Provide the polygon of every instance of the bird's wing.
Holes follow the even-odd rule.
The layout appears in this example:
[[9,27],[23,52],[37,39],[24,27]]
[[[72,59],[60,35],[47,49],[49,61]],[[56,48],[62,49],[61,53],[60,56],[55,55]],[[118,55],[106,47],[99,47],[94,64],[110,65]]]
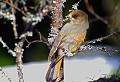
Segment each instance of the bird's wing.
[[54,54],[58,48],[59,45],[61,41],[61,35],[59,33],[58,36],[57,35],[53,45],[51,49],[48,57],[48,61],[50,61]]
[[48,61],[50,61],[56,51],[61,43],[62,39],[66,37],[68,27],[70,27],[70,24],[68,22],[67,25],[66,23],[60,31],[58,35],[58,37],[57,35],[53,45],[51,49],[48,57]]

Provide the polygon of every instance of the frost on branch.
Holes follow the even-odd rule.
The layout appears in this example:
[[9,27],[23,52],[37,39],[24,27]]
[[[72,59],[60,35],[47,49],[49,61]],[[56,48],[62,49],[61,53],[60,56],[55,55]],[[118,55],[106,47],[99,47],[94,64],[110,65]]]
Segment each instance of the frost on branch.
[[27,32],[20,35],[19,39],[21,39],[27,36],[28,36],[32,37],[33,35],[33,33],[29,31],[27,31]]
[[12,82],[11,78],[5,73],[1,67],[0,68],[0,76],[1,74],[3,78],[4,77],[10,82]]
[[81,1],[78,2],[73,5],[72,4],[72,9],[77,10],[78,8],[77,7],[79,6],[79,2]]
[[16,20],[15,16],[8,12],[3,12],[5,11],[0,10],[0,16],[1,16],[7,19],[12,21]]
[[27,15],[27,17],[23,17],[23,20],[27,22],[28,23],[32,21],[33,22],[32,25],[36,25],[37,23],[42,21],[43,17],[42,15],[38,13],[34,14],[33,14],[29,12],[27,12],[28,17]]
[[16,53],[8,47],[6,43],[2,40],[2,37],[0,37],[0,43],[4,46],[2,47],[7,48],[8,52],[8,53],[12,54],[13,57],[17,56],[16,55]]
[[53,44],[54,41],[59,32],[60,31],[56,28],[53,28],[52,26],[51,31],[49,34],[48,38],[48,42],[51,44]]
[[101,47],[95,46],[88,44],[87,45],[83,45],[79,46],[77,53],[78,52],[79,52],[87,50],[100,51],[107,53],[109,55],[111,55],[111,52],[115,52],[113,53],[119,52],[119,51],[112,48],[113,49],[109,49],[106,47]]
[[53,44],[54,41],[59,32],[59,29],[57,28],[61,28],[63,26],[63,22],[62,11],[62,7],[64,7],[64,4],[63,3],[67,1],[65,0],[60,1],[62,0],[53,0],[53,4],[51,12],[52,14],[52,18],[51,31],[49,34],[48,38],[48,42],[51,44]]

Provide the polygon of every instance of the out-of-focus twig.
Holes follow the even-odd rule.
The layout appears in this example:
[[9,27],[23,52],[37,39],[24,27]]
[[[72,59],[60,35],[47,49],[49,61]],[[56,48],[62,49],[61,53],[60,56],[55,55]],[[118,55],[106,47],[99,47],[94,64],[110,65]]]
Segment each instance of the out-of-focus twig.
[[96,18],[100,20],[106,24],[108,24],[108,21],[104,19],[95,12],[92,5],[89,4],[88,0],[84,0],[86,6],[89,12],[95,16]]
[[120,5],[120,1],[119,0],[115,0],[115,2],[114,7],[112,11],[113,13],[112,12],[113,18],[112,20],[111,18],[112,22],[112,26],[115,28],[119,26],[120,26],[119,17],[119,13]]
[[16,6],[12,4],[11,4],[6,0],[3,1],[3,2],[9,5],[15,9],[19,11],[25,16],[27,16],[25,12],[20,9]]
[[[95,18],[93,18],[89,20],[89,23],[91,23],[99,21],[99,19]],[[112,19],[113,19],[114,16],[104,16],[106,17],[102,17],[102,18],[107,20]]]

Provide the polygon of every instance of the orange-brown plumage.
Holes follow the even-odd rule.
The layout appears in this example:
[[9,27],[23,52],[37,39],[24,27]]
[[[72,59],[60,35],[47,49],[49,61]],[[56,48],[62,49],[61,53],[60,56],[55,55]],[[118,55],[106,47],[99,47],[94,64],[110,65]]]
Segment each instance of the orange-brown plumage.
[[[54,56],[56,51],[58,51],[58,55],[57,58],[52,60],[52,63],[51,63],[46,75],[46,80],[49,80],[51,76],[50,76],[52,72],[53,74],[53,70],[56,70],[53,68],[57,63],[57,67],[56,78],[58,77],[60,72],[61,60],[66,54],[65,54],[63,50],[67,50],[67,51],[72,53],[76,51],[80,45],[84,40],[86,35],[87,29],[89,28],[88,17],[86,13],[80,10],[74,10],[66,17],[69,17],[70,22],[66,23],[60,31],[58,35],[56,37],[53,45],[50,51],[48,58],[48,60],[51,60],[53,56]],[[68,56],[73,56],[70,54],[66,55]]]

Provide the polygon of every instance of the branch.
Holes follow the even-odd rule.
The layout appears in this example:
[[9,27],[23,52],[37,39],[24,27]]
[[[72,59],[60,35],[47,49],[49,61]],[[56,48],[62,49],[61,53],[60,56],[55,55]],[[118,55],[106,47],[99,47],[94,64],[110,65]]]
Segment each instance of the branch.
[[36,31],[39,36],[39,40],[35,40],[31,42],[30,42],[26,39],[25,39],[28,44],[26,47],[28,47],[32,44],[37,42],[41,42],[46,44],[49,48],[50,50],[51,45],[43,35],[42,37],[42,35],[37,29]]
[[53,3],[52,7],[53,6],[51,13],[52,11],[52,21],[51,25],[52,29],[51,27],[51,32],[50,32],[48,37],[48,41],[50,44],[54,44],[53,43],[55,39],[55,38],[59,32],[59,28],[61,28],[63,24],[62,10],[63,4],[61,0],[54,0]]
[[62,27],[63,21],[62,12],[62,8],[63,4],[62,6],[63,3],[61,3],[61,0],[55,0],[53,1],[53,5],[52,14],[53,14],[52,17],[52,27],[54,28],[58,28]]
[[88,0],[84,0],[86,6],[89,12],[94,15],[97,19],[101,20],[103,23],[108,24],[108,21],[104,19],[95,12],[92,5],[89,4]]
[[23,66],[22,62],[23,52],[24,51],[23,46],[26,39],[26,37],[32,37],[33,35],[33,33],[31,29],[34,27],[32,25],[31,22],[27,24],[25,31],[23,34],[21,34],[19,38],[21,40],[19,42],[15,44],[15,46],[14,50],[16,54],[16,60],[18,69],[16,70],[18,70],[19,82],[24,82],[24,80],[22,70]]
[[116,34],[118,34],[118,32],[116,31],[106,36],[92,40],[88,42],[88,44],[92,44],[97,42],[101,42],[103,40],[107,39],[112,36]]
[[7,48],[9,54],[10,53],[14,58],[16,55],[16,53],[8,47],[6,43],[2,40],[2,37],[0,37],[0,42],[3,46],[3,48]]
[[98,50],[103,51],[110,55],[110,52],[118,52],[118,50],[112,51],[108,52],[110,51],[107,51],[105,47],[99,48],[101,47],[96,47],[91,45],[97,43],[95,42],[100,42],[106,39],[110,38],[115,35],[120,33],[119,31],[116,31],[106,36],[100,38],[94,39],[90,41],[84,42],[80,47],[79,45],[79,49],[75,52],[75,54],[82,51],[89,49],[89,50],[93,49],[91,50]]
[[[15,39],[18,39],[18,35],[16,25],[16,19],[14,19],[13,22],[13,28]],[[13,7],[11,6],[12,15],[15,17],[15,12]],[[11,0],[10,0],[10,4],[13,5],[13,1]]]
[[16,53],[16,58],[17,68],[18,72],[19,82],[24,82],[24,80],[22,70],[23,66],[22,61],[22,56],[24,49],[22,49],[25,39],[26,36],[22,38],[18,44],[16,44],[16,46],[14,50]]

